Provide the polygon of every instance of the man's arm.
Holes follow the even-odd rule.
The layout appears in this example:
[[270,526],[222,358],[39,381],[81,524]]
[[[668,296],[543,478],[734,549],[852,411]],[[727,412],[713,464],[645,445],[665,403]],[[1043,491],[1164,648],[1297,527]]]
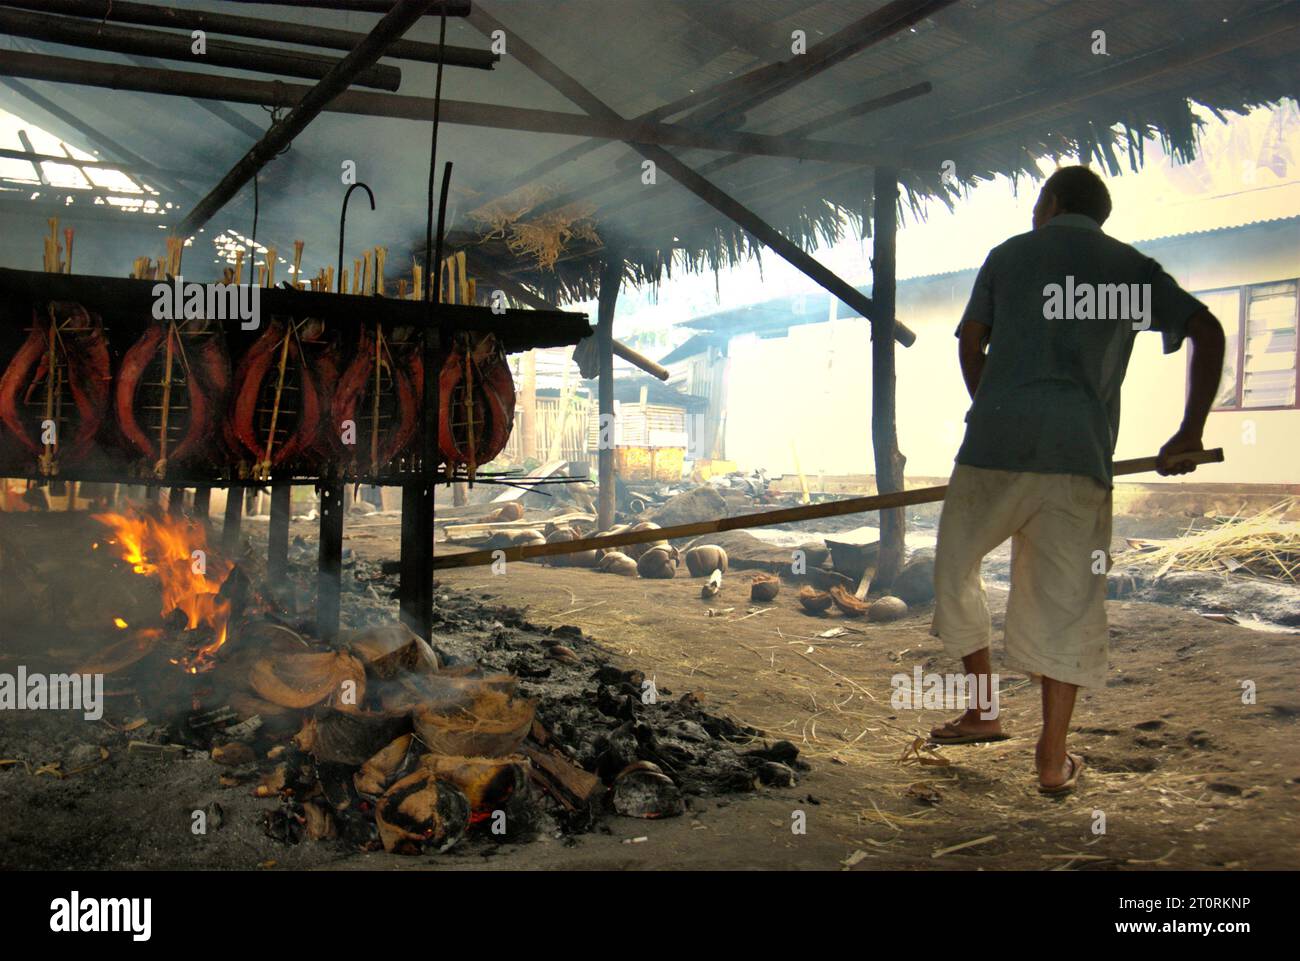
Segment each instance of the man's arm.
[[959,358],[962,374],[968,391],[973,401],[986,360],[985,348],[988,342],[991,331],[991,327],[967,318],[963,323],[959,335]]
[[1190,382],[1183,421],[1178,430],[1157,454],[1157,471],[1162,477],[1193,472],[1196,465],[1178,459],[1176,455],[1203,450],[1202,433],[1209,413],[1218,390],[1222,372],[1225,339],[1221,323],[1206,309],[1201,309],[1187,321],[1187,336],[1192,346]]

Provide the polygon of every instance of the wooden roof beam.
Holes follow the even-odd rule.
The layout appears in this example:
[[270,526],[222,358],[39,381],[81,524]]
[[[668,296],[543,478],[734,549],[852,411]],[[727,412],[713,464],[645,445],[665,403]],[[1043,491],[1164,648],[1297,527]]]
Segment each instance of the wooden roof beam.
[[376,25],[363,41],[300,99],[284,118],[275,123],[268,131],[209,193],[190,211],[173,232],[183,237],[194,233],[239,192],[265,164],[278,155],[337,95],[346,90],[357,75],[374,64],[390,43],[402,36],[429,8],[431,0],[397,0],[390,11]]
[[[192,49],[193,41],[188,35],[43,13],[32,13],[0,4],[0,33],[51,43],[112,52],[156,57],[193,63],[197,59]],[[211,38],[206,41],[206,52],[199,61],[216,66],[286,76],[320,79],[341,62],[341,58],[295,50]],[[351,79],[357,85],[396,91],[401,83],[401,69],[390,65],[372,65]]]
[[[642,143],[632,143],[633,148],[682,185],[746,230],[801,272],[865,317],[874,319],[876,312],[872,301],[816,260],[754,213],[661,147]],[[622,119],[615,111],[515,33],[510,33],[513,56],[581,108],[601,120],[616,122]],[[485,34],[505,27],[479,5],[469,14],[468,21]],[[901,323],[895,323],[895,338],[906,347],[915,342],[915,334]]]
[[[109,5],[103,0],[0,0],[0,5],[67,15],[90,17],[103,21],[175,28],[188,31],[199,29],[209,33],[349,51],[365,38],[364,33],[280,20],[273,20],[115,0]],[[500,57],[487,50],[444,45],[440,53],[444,65],[491,70]],[[431,63],[438,62],[440,55],[438,44],[402,39],[390,46],[385,57]]]
[[[703,129],[684,126],[593,117],[575,113],[531,109],[462,101],[442,100],[441,122],[454,124],[648,143],[710,150],[857,165],[870,165],[874,159],[860,145]],[[21,77],[122,90],[263,105],[287,106],[302,102],[314,88],[305,85],[262,81],[186,71],[141,69],[122,65],[24,53],[0,48],[0,76]],[[343,90],[320,109],[326,112],[426,121],[433,119],[433,98]]]

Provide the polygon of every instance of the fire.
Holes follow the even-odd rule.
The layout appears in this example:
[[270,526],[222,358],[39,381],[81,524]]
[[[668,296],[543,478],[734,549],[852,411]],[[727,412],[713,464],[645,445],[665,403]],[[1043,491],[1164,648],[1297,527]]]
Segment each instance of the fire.
[[[212,667],[212,657],[226,642],[231,603],[217,595],[234,565],[209,553],[204,526],[191,521],[132,511],[127,514],[109,513],[93,515],[95,519],[110,528],[114,535],[107,543],[116,547],[121,557],[137,574],[156,578],[160,583],[162,599],[161,615],[165,618],[180,610],[185,616],[187,629],[211,628],[215,637],[193,655],[176,661],[191,674]],[[126,627],[125,621],[119,617],[113,620],[120,627]]]

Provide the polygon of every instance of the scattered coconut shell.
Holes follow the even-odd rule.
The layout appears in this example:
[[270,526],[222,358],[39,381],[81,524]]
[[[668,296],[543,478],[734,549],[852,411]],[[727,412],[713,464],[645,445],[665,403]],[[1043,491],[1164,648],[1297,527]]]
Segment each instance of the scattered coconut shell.
[[78,668],[79,672],[86,674],[109,674],[126,669],[141,660],[155,649],[164,634],[161,629],[141,629],[130,631],[129,635],[113,642],[92,656]]
[[870,607],[868,603],[857,599],[854,595],[839,585],[835,585],[830,588],[829,593],[835,606],[847,617],[860,617],[866,615]]
[[651,762],[639,761],[629,765],[616,776],[612,793],[612,801],[615,811],[624,816],[654,819],[678,816],[684,813],[685,808],[681,793],[676,784]]
[[[460,708],[470,709],[485,692],[493,692],[509,697],[515,692],[518,678],[509,674],[488,674],[471,673],[456,675],[450,667],[437,675],[427,676],[403,676],[380,686],[378,700],[387,713],[409,712],[424,706],[434,705],[445,711]],[[472,664],[463,669],[472,672],[478,671]]]
[[833,604],[832,596],[827,592],[817,590],[809,586],[805,585],[798,594],[798,600],[805,610],[811,613],[822,613],[828,610]]
[[211,757],[216,763],[228,766],[238,766],[256,761],[256,755],[250,746],[242,742],[235,741],[227,744],[212,748]]
[[526,529],[513,533],[513,546],[530,546],[544,544],[548,541],[540,531],[533,529]]
[[308,800],[302,804],[302,837],[308,840],[323,840],[332,839],[338,836],[337,825],[332,813],[324,803],[318,800]]
[[[626,545],[620,550],[634,559],[638,559],[652,548],[667,545],[666,540],[636,544]],[[629,531],[636,532],[661,529],[659,524],[647,521],[638,523],[630,527]]]
[[521,504],[517,502],[508,502],[487,516],[485,522],[489,523],[506,522],[511,522],[521,520],[524,515],[524,510]]
[[353,780],[354,786],[360,794],[374,796],[382,795],[393,782],[411,773],[418,763],[419,755],[418,746],[409,732],[397,738],[365,761],[354,775]]
[[393,739],[410,730],[410,722],[406,713],[368,712],[346,712],[338,710],[322,710],[304,722],[303,727],[293,739],[300,750],[312,755],[316,762],[345,764],[354,767],[362,764]]
[[517,754],[499,758],[446,756],[429,754],[421,759],[421,765],[438,779],[454,784],[465,796],[473,813],[488,812],[504,805],[511,798],[527,790],[529,762],[526,757]]
[[422,769],[397,781],[383,795],[376,806],[375,820],[381,840],[387,852],[412,855],[421,853],[427,845],[437,849],[445,849],[462,837],[469,827],[470,805],[464,794],[450,782],[440,780],[428,769]]
[[[615,524],[607,530],[599,532],[599,536],[610,536],[624,532],[629,529],[629,525],[623,524]],[[611,553],[625,553],[622,548],[616,547],[602,548],[597,550],[597,554],[601,557]]]
[[728,558],[725,549],[715,545],[700,545],[687,550],[684,557],[688,571],[692,577],[707,577],[714,571],[727,572]]
[[777,576],[763,572],[758,572],[751,577],[751,601],[768,602],[773,600],[778,595],[780,587],[780,580]]
[[281,654],[263,658],[255,662],[249,674],[250,685],[259,696],[277,705],[301,709],[327,701],[344,711],[358,711],[364,699],[366,679],[365,668],[357,658],[343,651],[319,653]]
[[382,679],[410,673],[437,673],[439,666],[437,655],[427,643],[404,623],[396,622],[343,633],[341,640],[366,666],[371,674]]
[[[548,533],[545,538],[545,542],[549,544],[566,543],[576,539],[576,533],[567,527],[557,527]],[[571,566],[571,555],[560,554],[548,557],[544,561],[553,566]]]
[[868,620],[874,622],[887,622],[897,620],[907,615],[908,611],[908,606],[902,599],[895,596],[889,595],[879,598],[870,605],[867,614]]
[[678,555],[676,548],[666,545],[653,547],[641,555],[637,562],[637,570],[641,577],[660,579],[670,579],[676,576]]
[[637,561],[625,554],[614,550],[607,550],[597,563],[596,568],[602,572],[634,577],[638,576],[638,566]]
[[478,691],[471,705],[449,709],[424,705],[411,713],[415,732],[431,753],[472,757],[503,757],[516,752],[530,730],[536,706],[534,702],[489,689]]

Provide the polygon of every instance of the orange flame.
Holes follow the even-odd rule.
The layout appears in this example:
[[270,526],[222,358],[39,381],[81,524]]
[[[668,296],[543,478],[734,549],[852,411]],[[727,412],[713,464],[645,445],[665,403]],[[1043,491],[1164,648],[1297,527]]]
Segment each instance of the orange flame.
[[192,656],[178,661],[190,674],[211,668],[212,655],[226,643],[230,602],[217,597],[220,588],[234,565],[208,551],[205,527],[192,521],[132,512],[128,514],[109,513],[93,515],[94,519],[108,526],[116,536],[108,542],[116,546],[122,558],[138,574],[157,578],[161,586],[163,618],[179,609],[186,615],[188,630],[207,625],[213,629],[216,638]]

